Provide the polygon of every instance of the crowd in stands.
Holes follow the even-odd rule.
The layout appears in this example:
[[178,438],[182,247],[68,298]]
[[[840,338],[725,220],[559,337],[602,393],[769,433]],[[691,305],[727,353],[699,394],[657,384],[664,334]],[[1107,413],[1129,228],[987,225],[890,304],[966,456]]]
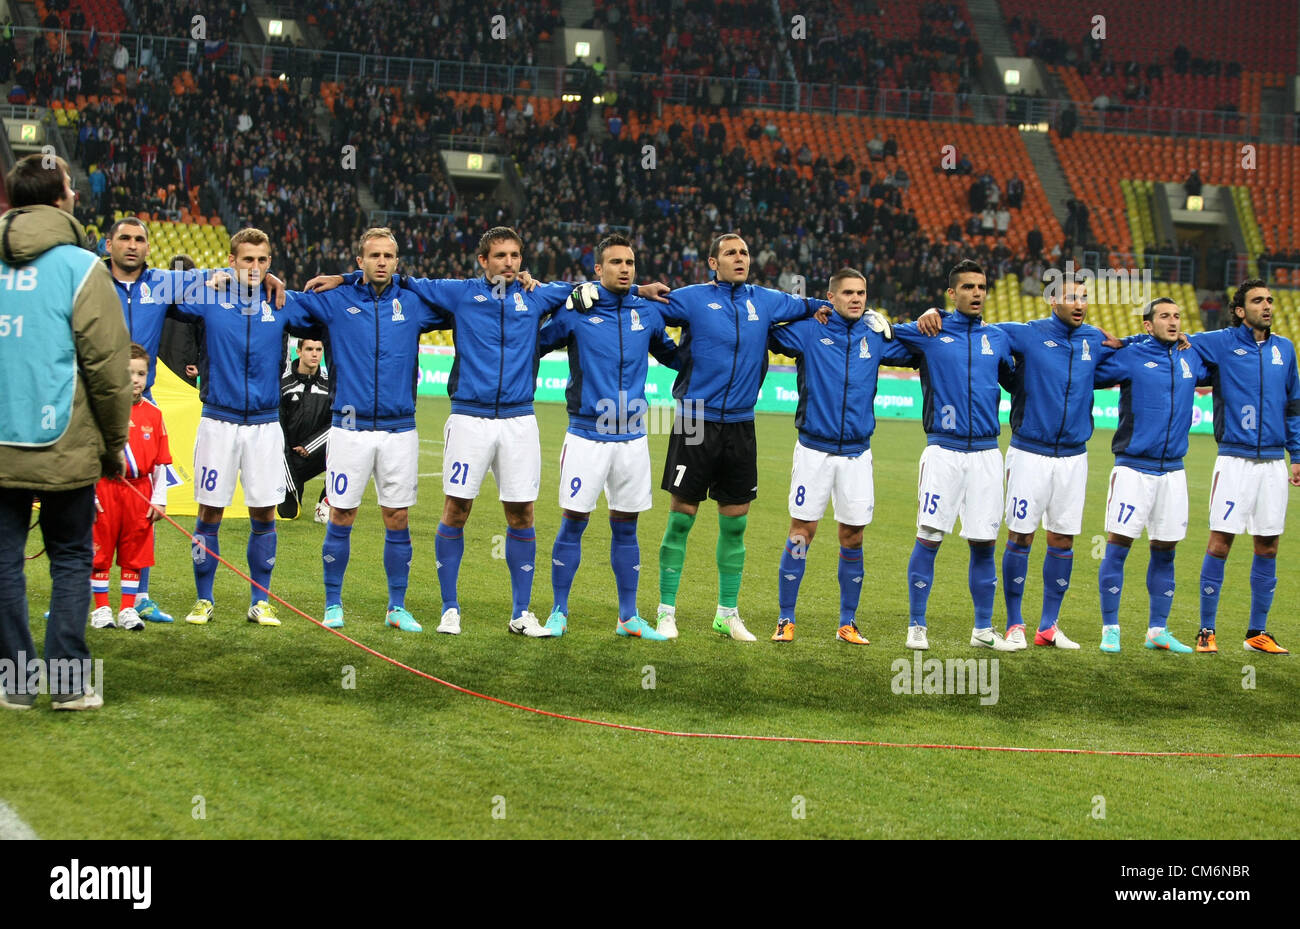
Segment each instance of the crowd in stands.
[[[534,65],[539,44],[548,41],[564,23],[558,0],[514,0],[488,5],[468,0],[330,0],[312,11],[311,18],[324,34],[328,51],[476,63]],[[498,14],[504,20],[493,22]]]

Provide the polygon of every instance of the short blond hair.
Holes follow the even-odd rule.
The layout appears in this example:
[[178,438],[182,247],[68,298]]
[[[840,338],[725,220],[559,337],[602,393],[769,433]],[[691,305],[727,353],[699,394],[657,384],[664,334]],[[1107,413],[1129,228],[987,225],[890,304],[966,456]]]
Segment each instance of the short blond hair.
[[358,244],[358,253],[357,257],[364,257],[364,253],[365,243],[372,238],[383,237],[388,238],[393,241],[395,253],[397,248],[397,241],[395,235],[389,227],[371,227],[361,234]]
[[231,237],[229,254],[233,256],[237,254],[238,247],[243,244],[258,245],[267,244],[269,249],[269,238],[265,232],[254,227],[247,227],[238,231]]

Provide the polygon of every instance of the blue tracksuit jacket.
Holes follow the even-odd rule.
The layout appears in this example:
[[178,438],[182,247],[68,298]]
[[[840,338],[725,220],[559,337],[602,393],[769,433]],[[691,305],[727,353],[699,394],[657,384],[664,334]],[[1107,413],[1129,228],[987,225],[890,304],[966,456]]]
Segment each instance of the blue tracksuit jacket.
[[1252,329],[1243,325],[1189,336],[1193,347],[1209,369],[1213,392],[1215,437],[1222,455],[1264,460],[1282,458],[1284,450],[1289,451],[1293,462],[1300,456],[1300,381],[1294,344],[1286,338],[1271,334],[1264,342],[1256,342]]

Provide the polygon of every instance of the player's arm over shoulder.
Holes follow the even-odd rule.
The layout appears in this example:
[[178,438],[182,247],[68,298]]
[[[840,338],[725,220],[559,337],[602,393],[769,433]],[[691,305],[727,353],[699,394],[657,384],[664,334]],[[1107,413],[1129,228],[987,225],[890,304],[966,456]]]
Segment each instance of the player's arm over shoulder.
[[808,320],[797,320],[793,322],[770,326],[768,333],[768,348],[775,353],[798,358],[803,352],[804,339]]

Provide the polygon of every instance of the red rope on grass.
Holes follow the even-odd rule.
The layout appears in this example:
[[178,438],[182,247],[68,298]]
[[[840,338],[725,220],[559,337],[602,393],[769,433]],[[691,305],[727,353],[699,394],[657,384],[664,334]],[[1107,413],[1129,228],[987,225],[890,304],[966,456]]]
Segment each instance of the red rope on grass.
[[[365,652],[407,672],[460,693],[493,703],[541,716],[606,728],[680,738],[874,747],[1027,753],[1139,757],[1248,758],[1300,758],[1300,753],[1238,753],[1126,751],[1065,748],[965,745],[936,743],[901,743],[881,741],[678,731],[610,722],[548,711],[470,690],[403,663],[361,643],[337,630],[330,628],[292,604],[258,584],[231,563],[209,549],[169,515],[164,514],[163,518],[220,563],[294,613]],[[143,499],[147,498],[132,488]]]

